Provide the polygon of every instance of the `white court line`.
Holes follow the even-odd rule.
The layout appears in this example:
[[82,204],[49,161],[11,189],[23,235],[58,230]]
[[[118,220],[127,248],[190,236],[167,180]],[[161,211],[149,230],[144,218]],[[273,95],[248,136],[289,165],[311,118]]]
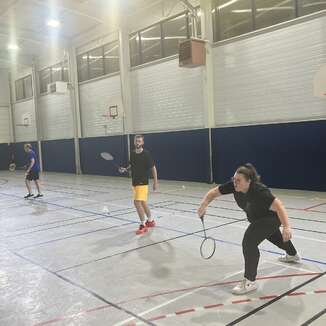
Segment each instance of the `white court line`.
[[[138,314],[138,315],[142,317],[144,315],[176,301],[183,298],[195,293],[203,289],[204,288],[197,288],[197,289],[179,296],[171,300],[164,302],[163,303],[148,310],[142,312]],[[241,270],[227,274],[221,281],[225,281],[227,279],[237,275],[244,272],[243,268]],[[114,326],[121,326],[127,323],[132,321],[136,318],[132,317],[113,325]],[[278,270],[278,274],[282,275],[281,273],[286,270],[287,270],[287,266],[285,267],[284,265],[272,262],[265,260],[261,261],[263,262],[265,261],[272,264],[279,265],[283,267],[279,272]],[[227,300],[226,299],[226,304],[230,303],[234,300],[234,296],[232,294],[232,297]],[[273,274],[275,273],[273,272],[263,275],[267,277]],[[300,269],[292,266],[288,266],[291,268],[297,269],[301,270]],[[301,269],[307,272],[313,272],[307,270]],[[141,322],[136,324],[139,325],[144,324]],[[239,298],[238,295],[237,298]],[[240,297],[243,298],[243,296]],[[265,280],[260,280],[263,281]]]
[[[295,264],[289,264],[278,262],[280,263],[266,259],[264,259],[263,258],[262,263],[267,262],[267,263],[279,266],[281,266],[286,269],[291,268],[289,269],[294,269],[299,271],[311,273],[316,271],[306,269],[301,267],[297,267],[293,265]],[[286,268],[285,266],[284,264],[286,264]]]
[[[144,315],[161,308],[170,304],[181,299],[197,292],[203,289],[203,288],[200,287],[190,292],[188,292],[177,297],[173,299],[166,301],[161,304],[154,307],[148,310],[144,311],[137,315],[141,317]],[[114,326],[120,326],[125,324],[125,323],[133,321],[136,318],[132,317],[127,319],[113,325]],[[229,274],[222,279],[221,282],[226,280],[228,278],[243,272],[243,269],[240,270],[240,271]]]

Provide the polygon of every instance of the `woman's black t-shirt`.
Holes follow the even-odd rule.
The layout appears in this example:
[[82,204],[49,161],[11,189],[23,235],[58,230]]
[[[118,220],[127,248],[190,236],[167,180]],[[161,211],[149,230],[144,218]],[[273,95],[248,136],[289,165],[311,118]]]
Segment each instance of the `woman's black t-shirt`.
[[232,181],[230,181],[219,186],[218,188],[221,194],[229,194],[233,193],[235,200],[239,207],[243,209],[246,213],[249,222],[253,222],[261,218],[268,217],[277,217],[276,211],[269,210],[275,198],[269,189],[262,183],[252,182],[247,193],[244,193],[235,191],[234,185]]

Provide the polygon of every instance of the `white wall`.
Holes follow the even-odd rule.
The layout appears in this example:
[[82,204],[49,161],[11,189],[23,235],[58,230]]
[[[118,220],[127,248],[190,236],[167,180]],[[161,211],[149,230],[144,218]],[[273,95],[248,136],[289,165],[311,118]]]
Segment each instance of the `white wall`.
[[110,105],[118,104],[119,108],[123,110],[122,106],[120,74],[110,77],[88,82],[80,85],[79,93],[82,124],[82,133],[83,137],[103,136],[113,134],[118,134],[123,132],[122,115],[120,110],[119,116],[116,120],[111,119],[107,119],[102,116],[108,113],[108,109]]
[[70,98],[70,94],[69,92],[65,94],[49,94],[40,96],[38,100],[38,108],[41,120],[42,136],[42,140],[65,139],[73,138],[73,118]]
[[9,113],[10,107],[10,102],[9,79],[9,74],[8,70],[2,69],[0,69],[0,143],[3,143],[10,142],[10,117]]
[[[36,125],[35,116],[35,112],[34,99],[26,101],[19,102],[14,104],[13,110],[14,126],[16,142],[35,141],[37,140]],[[24,114],[28,114],[31,118],[31,125],[27,127],[23,126],[17,126],[17,124],[22,124],[23,122],[22,118]]]
[[326,101],[313,97],[313,76],[320,66],[326,63],[326,18],[322,17],[269,32],[216,47],[214,50],[215,54],[215,120],[217,126],[241,125],[261,123],[286,122],[326,118]]
[[202,72],[201,68],[178,68],[178,59],[173,59],[168,61],[136,69],[131,73],[132,79],[132,97],[133,105],[132,109],[133,113],[134,131],[139,132],[143,132],[173,130],[178,130],[204,127],[204,121],[202,77]]

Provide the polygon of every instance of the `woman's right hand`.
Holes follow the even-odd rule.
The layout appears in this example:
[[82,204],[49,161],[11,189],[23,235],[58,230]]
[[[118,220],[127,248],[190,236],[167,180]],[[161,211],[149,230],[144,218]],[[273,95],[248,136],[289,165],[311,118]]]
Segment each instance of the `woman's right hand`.
[[206,214],[207,206],[205,204],[201,204],[197,211],[198,215],[199,218],[205,215]]

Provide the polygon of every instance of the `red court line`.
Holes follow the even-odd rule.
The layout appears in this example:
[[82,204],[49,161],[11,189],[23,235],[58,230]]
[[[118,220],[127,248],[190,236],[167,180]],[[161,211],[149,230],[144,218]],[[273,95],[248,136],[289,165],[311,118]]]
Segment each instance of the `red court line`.
[[[133,301],[140,300],[149,299],[160,296],[182,292],[188,291],[201,288],[206,288],[218,286],[235,284],[240,282],[242,280],[236,280],[232,281],[220,282],[211,284],[201,285],[185,288],[172,290],[153,294],[149,295],[130,299],[116,303],[118,305],[129,303]],[[61,316],[50,320],[35,324],[32,326],[43,326],[53,324],[62,321],[76,318],[76,317],[100,310],[109,308],[113,307],[109,305],[102,305],[102,306],[80,311],[78,313],[66,316]],[[266,276],[258,277],[257,280],[278,279],[293,277],[297,277],[317,275],[322,274],[318,272],[313,272],[309,273],[286,274],[282,275]],[[205,309],[214,308],[214,307],[223,306],[223,304],[218,304],[216,305],[205,306]],[[269,299],[269,297],[260,297],[263,298]],[[323,292],[315,292],[318,293],[325,293]],[[323,289],[318,291],[324,291]]]
[[326,202],[320,204],[316,204],[316,205],[303,209],[306,211],[310,210],[310,209],[325,205],[326,205]]
[[[266,298],[270,298],[279,297],[276,295],[268,295],[270,296],[258,297],[249,299],[237,300],[224,304],[219,304],[204,306],[195,307],[181,311],[177,312],[173,312],[168,314],[163,315],[159,315],[160,319],[165,319],[178,316],[195,312],[203,311],[203,309],[217,308],[226,306],[230,305],[234,305],[250,303],[255,302],[266,299]],[[298,292],[294,292],[286,296],[289,297],[293,297],[301,295],[308,295],[320,293],[326,293],[326,290],[314,290],[316,291]],[[126,325],[127,326],[136,326],[141,323],[139,322],[133,322]],[[152,317],[151,316],[150,321],[155,320],[156,317]]]

